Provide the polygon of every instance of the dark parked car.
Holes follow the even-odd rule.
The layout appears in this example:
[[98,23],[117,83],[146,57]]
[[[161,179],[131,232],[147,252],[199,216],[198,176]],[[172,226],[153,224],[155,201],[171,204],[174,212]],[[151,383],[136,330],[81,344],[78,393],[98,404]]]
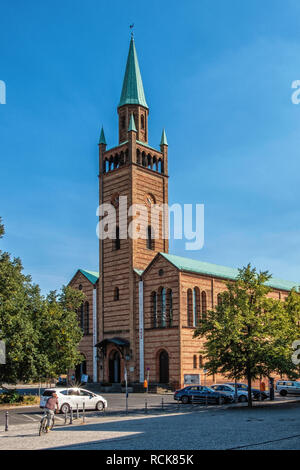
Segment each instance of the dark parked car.
[[[259,400],[261,395],[261,400],[265,400],[265,399],[269,398],[269,393],[265,391],[261,391],[258,389],[251,388],[252,394],[254,400]],[[248,391],[248,386],[245,384],[241,383],[237,383],[237,386],[238,390]],[[233,382],[229,383],[227,384],[235,387],[235,383]]]
[[185,404],[194,402],[220,404],[229,403],[233,402],[232,397],[220,392],[217,392],[208,387],[204,386],[196,385],[198,386],[192,385],[194,386],[188,386],[176,391],[174,395],[174,399],[181,402]]

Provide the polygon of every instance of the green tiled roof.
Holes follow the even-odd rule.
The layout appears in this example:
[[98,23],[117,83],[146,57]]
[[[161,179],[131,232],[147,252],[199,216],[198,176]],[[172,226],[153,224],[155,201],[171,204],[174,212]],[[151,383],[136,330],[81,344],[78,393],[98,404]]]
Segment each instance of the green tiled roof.
[[[235,280],[238,274],[238,270],[233,268],[217,265],[188,258],[163,253],[159,253],[167,260],[180,270],[200,274],[209,275],[225,279]],[[278,279],[272,277],[266,284],[271,287],[284,290],[289,291],[294,287],[298,288],[300,283]]]
[[93,284],[94,284],[98,281],[99,275],[99,273],[98,272],[94,272],[81,269],[79,269],[80,272]]
[[160,151],[159,151],[153,147],[152,147],[148,144],[145,142],[144,142],[137,140],[136,142],[141,145],[146,147],[150,149],[160,153]]
[[165,129],[163,129],[161,140],[160,145],[166,145],[168,146],[167,138],[166,136]]
[[106,141],[103,127],[102,125],[101,132],[99,142],[99,144],[105,144],[106,146]]
[[140,276],[143,274],[143,270],[142,270],[135,268],[134,269],[134,270],[136,273],[137,274]]
[[119,107],[128,104],[137,104],[148,108],[145,97],[143,85],[139,66],[134,40],[135,39],[131,38],[130,46],[127,61],[125,73]]
[[132,131],[137,132],[136,128],[133,114],[131,114],[130,122],[129,125],[128,132]]

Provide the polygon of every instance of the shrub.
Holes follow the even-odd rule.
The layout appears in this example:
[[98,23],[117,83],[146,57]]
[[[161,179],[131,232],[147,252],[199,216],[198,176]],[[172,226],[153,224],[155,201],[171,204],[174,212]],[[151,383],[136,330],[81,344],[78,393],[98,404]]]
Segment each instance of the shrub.
[[4,393],[0,395],[0,404],[10,404],[19,403],[23,402],[24,397],[21,395],[15,390],[9,390]]

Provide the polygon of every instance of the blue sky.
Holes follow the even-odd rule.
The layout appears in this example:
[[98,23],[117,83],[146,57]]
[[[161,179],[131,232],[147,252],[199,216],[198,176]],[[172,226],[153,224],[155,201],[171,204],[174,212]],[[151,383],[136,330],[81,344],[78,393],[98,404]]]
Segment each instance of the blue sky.
[[300,282],[300,215],[299,192],[300,158],[300,106],[291,104],[292,82],[300,78],[300,5],[298,0],[190,0],[185,2],[161,1],[144,2],[55,0],[49,2],[14,0],[2,0],[0,10],[0,77],[7,85],[7,105],[0,105],[0,212],[6,227],[6,236],[0,243],[0,248],[22,258],[25,270],[46,292],[67,283],[78,267],[98,270],[98,244],[95,231],[98,192],[97,145],[102,122],[109,147],[117,143],[117,106],[120,95],[130,37],[129,24],[135,22],[135,39],[149,110],[149,144],[158,148],[162,127],[166,128],[169,145],[169,203],[205,203],[205,247],[199,252],[185,252],[185,241],[171,241],[170,252],[228,266],[239,267],[250,262],[262,269],[269,269],[274,276]]

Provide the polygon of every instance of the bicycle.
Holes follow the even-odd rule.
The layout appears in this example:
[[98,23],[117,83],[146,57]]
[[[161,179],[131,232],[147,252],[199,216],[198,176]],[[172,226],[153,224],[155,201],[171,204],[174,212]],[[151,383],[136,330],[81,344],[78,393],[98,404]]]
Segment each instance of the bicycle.
[[[47,433],[47,424],[48,422],[47,413],[45,412],[41,420],[39,430],[39,435],[40,437],[43,433]],[[55,418],[54,413],[51,417],[50,425],[49,429],[52,430],[54,426],[55,422]]]

